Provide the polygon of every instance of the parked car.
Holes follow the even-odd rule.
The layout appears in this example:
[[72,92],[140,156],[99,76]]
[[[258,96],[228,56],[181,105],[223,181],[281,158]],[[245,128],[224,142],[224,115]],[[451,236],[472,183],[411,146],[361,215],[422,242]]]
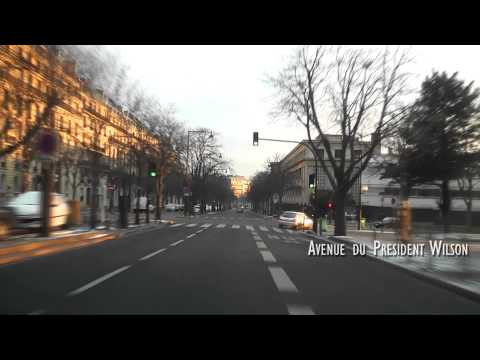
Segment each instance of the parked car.
[[391,228],[396,227],[399,223],[399,219],[395,217],[386,217],[379,221],[378,221],[374,223],[374,227],[378,229],[379,228]]
[[195,205],[193,209],[194,211],[194,213],[200,213],[200,205]]
[[[7,204],[7,208],[11,210],[14,216],[15,223],[14,227],[25,228],[34,228],[41,227],[41,210],[42,192],[38,191],[31,191],[20,194]],[[67,224],[68,218],[70,211],[66,198],[61,194],[53,193],[51,195],[50,212],[50,227],[65,227]]]
[[183,211],[184,209],[184,204],[174,204],[176,205],[176,209],[179,211]]
[[304,213],[300,212],[286,211],[281,214],[278,220],[278,226],[281,228],[285,227],[287,228],[291,228],[299,230],[313,230],[313,220]]

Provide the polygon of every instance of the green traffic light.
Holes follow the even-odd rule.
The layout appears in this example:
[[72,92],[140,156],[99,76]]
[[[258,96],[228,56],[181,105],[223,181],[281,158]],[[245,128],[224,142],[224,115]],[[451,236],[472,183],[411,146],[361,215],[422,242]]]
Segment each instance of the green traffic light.
[[157,175],[156,171],[150,171],[149,174],[150,177],[156,177]]

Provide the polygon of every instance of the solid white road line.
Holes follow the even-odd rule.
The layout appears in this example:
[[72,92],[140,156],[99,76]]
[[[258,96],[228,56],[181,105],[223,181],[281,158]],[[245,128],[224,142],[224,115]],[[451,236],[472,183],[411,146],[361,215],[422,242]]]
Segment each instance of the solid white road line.
[[204,224],[199,227],[203,228],[207,228],[211,226],[213,224]]
[[166,248],[162,248],[164,249],[161,249],[145,256],[140,259],[142,261],[150,258],[151,257],[152,257],[166,250]]
[[186,239],[188,239],[194,236],[196,236],[196,234],[191,234],[187,236]]
[[266,250],[261,250],[260,252],[262,256],[264,261],[270,263],[275,263],[276,261],[275,257],[273,255],[270,251]]
[[174,227],[178,227],[184,225],[184,223],[179,223],[169,226],[173,228]]
[[235,225],[237,224],[233,225],[232,224],[232,229],[239,229],[240,227],[240,225]]
[[253,226],[249,225],[247,225],[246,228],[247,230],[254,231],[254,230]]
[[315,315],[314,311],[308,306],[304,305],[290,304],[287,306],[288,313],[291,315]]
[[281,267],[273,266],[269,266],[268,268],[275,283],[279,291],[284,292],[296,293],[299,291],[298,290],[290,279],[286,273]]
[[267,228],[263,226],[259,226],[260,230],[265,231],[269,232],[267,231],[269,231],[268,228]]
[[190,224],[186,225],[186,227],[193,227],[197,225],[198,224]]
[[179,244],[185,240],[182,240],[184,239],[180,240],[169,245],[170,246],[175,246]]
[[220,224],[215,227],[217,228],[223,228],[227,225],[225,224]]
[[128,265],[118,269],[95,280],[67,294],[67,296],[74,296],[79,294],[99,284],[116,275],[126,270],[132,266]]
[[257,241],[256,244],[258,249],[267,249],[266,244],[262,241]]
[[283,233],[283,231],[281,229],[273,227],[273,229],[272,227],[273,231],[274,231],[278,233]]

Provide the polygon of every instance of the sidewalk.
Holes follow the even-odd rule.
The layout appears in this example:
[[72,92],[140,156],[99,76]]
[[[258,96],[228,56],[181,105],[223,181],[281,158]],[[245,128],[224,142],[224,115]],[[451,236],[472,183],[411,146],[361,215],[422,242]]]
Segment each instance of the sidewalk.
[[49,237],[40,237],[35,234],[27,234],[14,237],[0,242],[0,265],[4,265],[32,258],[38,256],[42,256],[97,243],[108,240],[119,238],[116,232],[103,229],[96,229],[94,230],[82,228],[77,229],[58,231],[53,231]]
[[[428,236],[421,234],[414,236],[412,242],[418,244],[425,244],[425,256],[383,256],[380,251],[375,255],[373,249],[374,241],[379,241],[379,244],[389,244],[398,243],[398,237],[396,233],[392,232],[354,231],[347,231],[348,236],[338,237],[329,232],[320,237],[309,231],[309,236],[326,241],[345,243],[349,248],[354,243],[366,245],[367,251],[367,257],[397,267],[425,280],[429,281],[476,299],[480,300],[480,242],[477,235],[466,237],[461,234],[435,234]],[[459,243],[468,244],[469,250],[468,256],[434,256],[430,253],[428,240],[443,240],[448,243]]]

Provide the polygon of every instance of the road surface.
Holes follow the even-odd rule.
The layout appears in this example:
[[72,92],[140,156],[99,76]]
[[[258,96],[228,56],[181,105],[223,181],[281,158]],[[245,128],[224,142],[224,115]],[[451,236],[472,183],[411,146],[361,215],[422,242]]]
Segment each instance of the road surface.
[[0,314],[425,314],[480,314],[480,304],[450,291],[418,279],[378,261],[349,255],[343,257],[307,256],[310,238],[301,233],[277,228],[274,221],[251,212],[239,213],[228,211],[224,213],[212,214],[177,220],[177,224],[78,249],[0,267]]

